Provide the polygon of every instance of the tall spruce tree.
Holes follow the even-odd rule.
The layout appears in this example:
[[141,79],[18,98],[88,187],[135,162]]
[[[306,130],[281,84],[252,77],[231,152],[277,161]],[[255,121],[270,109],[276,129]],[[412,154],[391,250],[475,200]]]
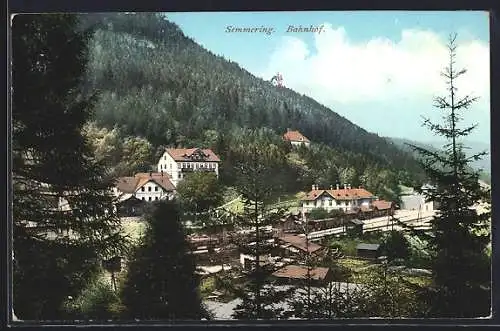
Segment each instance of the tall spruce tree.
[[176,201],[156,201],[150,211],[146,214],[145,219],[148,225],[141,244],[132,255],[129,264],[126,279],[122,293],[122,301],[125,308],[125,318],[129,319],[152,320],[198,320],[203,317],[210,318],[202,304],[199,289],[199,278],[195,273],[196,268],[194,256],[190,254],[190,250],[180,217],[180,210]]
[[247,274],[247,281],[245,286],[235,289],[237,295],[242,301],[235,309],[233,316],[237,319],[278,319],[286,317],[286,311],[284,304],[291,291],[278,289],[274,287],[270,277],[275,270],[274,266],[261,260],[263,256],[268,256],[275,246],[269,242],[264,227],[276,222],[283,214],[283,210],[270,210],[267,206],[276,189],[271,178],[273,170],[269,161],[271,156],[262,151],[257,144],[250,144],[246,145],[250,153],[250,158],[242,163],[239,168],[240,179],[238,189],[244,202],[244,212],[240,219],[239,225],[245,228],[250,228],[254,230],[254,235],[250,238],[236,242],[241,252],[251,256],[254,261],[251,269]]
[[13,236],[14,250],[13,305],[18,318],[33,320],[61,319],[65,317],[61,307],[68,296],[76,296],[91,279],[96,277],[102,259],[111,257],[122,252],[124,241],[119,221],[113,211],[110,181],[106,179],[104,167],[94,161],[90,147],[81,133],[83,125],[92,116],[92,99],[84,99],[78,94],[87,59],[87,41],[91,34],[78,28],[77,15],[47,14],[32,15],[18,15],[14,17],[12,29],[13,64],[12,124],[13,144]]
[[467,157],[464,152],[463,139],[477,126],[459,127],[463,111],[468,109],[478,98],[470,96],[458,97],[456,82],[467,70],[456,68],[456,35],[451,35],[448,46],[449,52],[449,64],[442,73],[447,82],[448,96],[435,98],[435,107],[444,113],[444,124],[433,123],[427,118],[423,123],[434,133],[445,138],[447,142],[442,151],[432,151],[416,146],[411,147],[421,154],[420,162],[431,181],[432,187],[424,191],[427,199],[438,204],[439,210],[431,222],[431,230],[429,235],[423,234],[433,252],[433,284],[431,292],[423,294],[429,305],[429,315],[435,317],[476,317],[490,315],[490,261],[485,250],[490,240],[489,231],[490,213],[480,213],[473,207],[481,202],[490,201],[489,193],[482,188],[479,182],[479,172],[471,170],[470,162],[481,158],[486,153],[482,153]]

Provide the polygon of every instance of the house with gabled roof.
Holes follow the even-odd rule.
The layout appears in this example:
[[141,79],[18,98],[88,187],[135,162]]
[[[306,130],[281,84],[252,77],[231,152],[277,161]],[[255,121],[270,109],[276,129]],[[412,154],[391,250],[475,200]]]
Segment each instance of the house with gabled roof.
[[355,210],[369,210],[371,207],[373,202],[379,199],[375,195],[363,188],[353,188],[349,185],[345,185],[342,189],[337,185],[335,190],[332,186],[328,189],[319,189],[317,185],[313,185],[312,190],[308,192],[304,198],[302,198],[302,211],[303,215],[316,208],[322,208],[328,211],[337,210],[348,212]]
[[172,183],[175,187],[186,175],[195,171],[214,172],[218,177],[220,159],[211,149],[191,148],[167,148],[158,161],[157,171],[167,173],[170,177]]
[[141,201],[149,202],[159,200],[172,199],[175,194],[175,187],[172,183],[167,173],[155,173],[151,172],[149,173],[138,173],[131,177],[121,177],[117,179],[113,192],[118,199],[118,202],[122,202],[134,198]]
[[304,145],[307,147],[311,146],[310,145],[310,140],[301,133],[299,131],[295,130],[287,129],[287,132],[283,135],[283,139],[286,141],[290,142],[293,146],[297,146]]

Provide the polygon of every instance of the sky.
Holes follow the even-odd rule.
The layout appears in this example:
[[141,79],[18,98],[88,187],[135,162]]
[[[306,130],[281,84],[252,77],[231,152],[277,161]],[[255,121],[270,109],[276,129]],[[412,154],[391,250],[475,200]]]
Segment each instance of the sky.
[[[433,99],[438,96],[446,96],[446,80],[439,74],[449,63],[448,50],[446,46],[450,33],[457,33],[456,67],[468,69],[457,83],[458,97],[470,94],[480,99],[464,112],[462,125],[478,124],[477,128],[467,139],[471,141],[490,143],[489,20],[487,12],[471,11],[427,12],[381,11],[334,12],[315,11],[311,12],[244,12],[166,13],[166,18],[179,25],[185,34],[213,53],[235,62],[256,76],[268,80],[278,72],[282,74],[285,86],[299,93],[307,95],[365,129],[383,136],[405,138],[424,142],[441,140],[421,125],[424,117],[440,122],[444,112],[433,107]],[[233,28],[264,28],[262,32],[229,32]],[[316,32],[301,32],[295,29],[312,27],[317,28]]]

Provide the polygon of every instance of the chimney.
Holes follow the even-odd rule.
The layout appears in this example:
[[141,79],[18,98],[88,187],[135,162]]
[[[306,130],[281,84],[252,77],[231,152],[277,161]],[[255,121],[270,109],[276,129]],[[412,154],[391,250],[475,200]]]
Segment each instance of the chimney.
[[345,183],[344,186],[343,184],[344,190],[348,187],[347,186]]
[[314,190],[315,190],[315,185],[313,184],[311,189]]
[[290,132],[292,130],[289,128],[287,128],[287,132]]
[[347,184],[347,187],[350,191],[351,187],[351,184]]
[[336,186],[336,190],[339,190],[339,184],[337,182]]
[[330,190],[333,190],[333,186],[331,184],[330,186]]
[[152,177],[152,171],[150,171],[149,174],[150,177]]

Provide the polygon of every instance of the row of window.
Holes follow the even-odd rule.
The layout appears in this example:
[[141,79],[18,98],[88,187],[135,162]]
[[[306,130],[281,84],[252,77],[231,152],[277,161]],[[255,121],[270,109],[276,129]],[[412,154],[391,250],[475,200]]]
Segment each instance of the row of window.
[[215,169],[216,165],[215,163],[181,163],[181,168],[193,168],[191,169],[200,168],[210,168]]
[[[193,169],[200,168],[210,168],[215,169],[216,167],[216,163],[212,163],[179,163],[179,166],[182,168],[189,168]],[[160,165],[160,170],[165,170],[167,169],[167,165],[162,163]],[[170,171],[172,168],[172,163],[170,163],[169,165]]]
[[[148,186],[148,192],[151,192],[152,191],[152,187],[150,186]],[[145,186],[142,186],[141,189],[142,192],[145,192]],[[158,191],[158,186],[155,186],[154,189],[154,191]]]
[[[305,203],[305,205],[313,206],[317,206],[319,205],[323,206],[327,205],[330,206],[334,206],[333,202],[334,202],[333,200],[329,200],[325,201],[326,200],[321,200],[319,204],[317,199],[314,201],[310,201]],[[347,203],[343,201],[338,204],[338,205],[343,206],[347,206],[354,205],[357,203],[353,202],[349,202]],[[327,203],[328,201],[328,205]],[[337,205],[336,203],[335,205]]]

